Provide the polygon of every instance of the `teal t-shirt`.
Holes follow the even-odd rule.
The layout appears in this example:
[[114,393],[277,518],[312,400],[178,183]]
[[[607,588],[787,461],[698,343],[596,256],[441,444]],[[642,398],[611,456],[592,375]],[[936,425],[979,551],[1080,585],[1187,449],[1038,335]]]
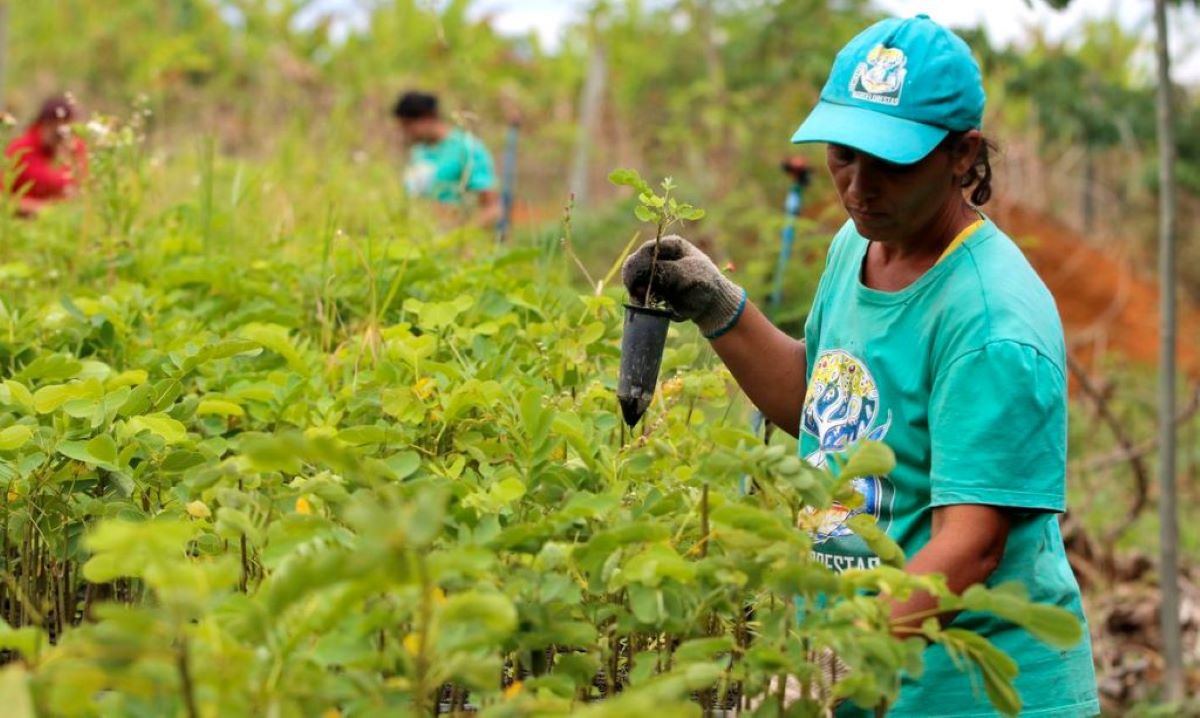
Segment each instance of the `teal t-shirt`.
[[[876,565],[878,560],[844,523],[851,514],[869,512],[911,559],[929,540],[933,508],[946,505],[983,504],[1009,508],[1013,519],[1003,558],[987,584],[1020,580],[1034,600],[1064,607],[1084,620],[1079,589],[1065,555],[1057,514],[1065,509],[1067,386],[1063,332],[1052,296],[1014,243],[987,220],[960,246],[911,285],[897,292],[876,291],[861,283],[861,268],[869,242],[848,222],[834,239],[806,327],[808,383],[801,424],[800,454],[821,466],[830,456],[865,438],[886,442],[898,461],[892,474],[855,481],[865,502],[851,512],[838,506],[822,517],[814,536],[814,554],[835,570]],[[1048,647],[1017,626],[984,614],[962,613],[953,624],[984,635],[1020,665],[1016,685],[1024,705],[1023,716],[1092,716],[1100,713],[1089,639],[1065,652]],[[919,680],[906,679],[889,717],[995,716],[979,679],[957,669],[943,649],[933,645],[925,651],[925,671]],[[859,715],[853,707],[844,705],[837,715]]]
[[458,128],[454,128],[437,144],[419,144],[412,147],[404,178],[406,190],[412,195],[448,204],[461,204],[465,194],[495,189],[497,182],[492,159],[487,149],[477,137]]

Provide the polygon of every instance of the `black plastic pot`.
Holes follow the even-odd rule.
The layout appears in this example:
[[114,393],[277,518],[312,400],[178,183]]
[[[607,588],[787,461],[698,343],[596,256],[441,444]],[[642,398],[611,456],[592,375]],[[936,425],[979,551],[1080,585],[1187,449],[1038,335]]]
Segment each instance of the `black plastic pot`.
[[617,394],[624,419],[631,428],[637,423],[650,405],[654,394],[671,317],[668,311],[626,304],[626,308],[622,340],[620,369]]

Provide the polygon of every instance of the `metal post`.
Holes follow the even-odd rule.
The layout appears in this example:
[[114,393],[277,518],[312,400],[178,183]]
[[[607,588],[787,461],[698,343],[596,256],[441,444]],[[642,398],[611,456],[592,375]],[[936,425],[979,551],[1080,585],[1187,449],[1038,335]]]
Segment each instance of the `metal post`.
[[784,284],[787,266],[789,262],[794,243],[796,227],[796,219],[802,210],[803,202],[803,185],[799,182],[794,182],[787,196],[785,204],[785,211],[787,215],[787,220],[781,235],[781,244],[773,281],[773,285],[768,304],[768,316],[772,318],[776,316],[782,301]]
[[1159,461],[1161,485],[1159,499],[1160,539],[1161,624],[1165,667],[1164,698],[1171,703],[1181,703],[1184,697],[1178,566],[1178,535],[1175,405],[1176,341],[1175,243],[1176,225],[1175,159],[1176,155],[1173,122],[1166,0],[1155,0],[1154,9],[1158,73],[1157,126],[1159,153],[1160,214],[1159,223],[1160,341],[1160,393],[1159,420],[1161,436]]
[[512,211],[514,202],[517,150],[519,131],[519,121],[514,120],[509,123],[507,132],[504,159],[501,200],[502,212],[497,228],[498,240],[502,243],[507,241],[512,222]]

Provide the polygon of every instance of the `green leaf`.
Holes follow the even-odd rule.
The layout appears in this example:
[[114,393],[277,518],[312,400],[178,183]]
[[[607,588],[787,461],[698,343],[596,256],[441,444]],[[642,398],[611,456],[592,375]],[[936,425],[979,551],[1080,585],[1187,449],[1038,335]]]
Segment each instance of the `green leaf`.
[[[344,428],[338,432],[337,438],[342,441],[353,446],[386,443],[389,438],[389,432],[386,427],[373,425],[364,425]],[[398,438],[397,434],[392,438]]]
[[627,186],[634,188],[640,193],[651,193],[651,189],[649,185],[640,175],[636,170],[624,168],[614,170],[610,173],[608,178],[610,182],[616,185]]
[[443,651],[497,649],[503,641],[509,637],[517,627],[517,612],[511,601],[504,594],[469,591],[464,593],[453,595],[441,606],[437,616],[438,628],[437,643]]
[[1026,629],[1035,637],[1055,648],[1066,650],[1077,645],[1083,638],[1082,626],[1074,614],[1060,607],[1035,603],[1029,600],[1023,586],[1016,582],[1009,582],[989,590],[981,585],[970,586],[961,596],[961,607],[966,610],[991,613]]
[[637,218],[638,219],[645,222],[652,222],[657,221],[658,217],[657,213],[653,210],[643,205],[638,204],[634,209],[634,213]]
[[76,377],[83,368],[83,363],[74,357],[63,354],[52,354],[39,357],[24,367],[17,375],[20,380],[28,382],[32,380],[51,381],[60,381]]
[[857,514],[846,520],[845,524],[849,528],[864,541],[869,549],[877,555],[884,564],[900,568],[904,566],[905,558],[903,551],[898,544],[879,528],[874,517],[867,514]]
[[290,338],[288,329],[280,324],[251,323],[241,327],[237,332],[242,336],[283,357],[291,369],[304,375],[308,374],[309,368]]
[[261,541],[262,533],[249,516],[243,511],[227,506],[221,506],[217,512],[217,519],[215,527],[217,533],[223,536],[236,538],[245,536],[252,545],[258,545]]
[[840,586],[837,575],[822,564],[815,562],[810,564],[800,563],[792,563],[770,572],[767,577],[768,585],[776,592],[782,595],[807,595],[836,594]]
[[197,451],[183,450],[176,450],[167,455],[165,459],[161,462],[160,467],[164,472],[179,472],[205,463],[207,459],[205,455]]
[[21,425],[15,425],[6,428],[0,431],[0,451],[10,451],[21,447],[31,438],[33,433],[29,426]]
[[102,463],[115,464],[117,457],[117,446],[112,437],[107,434],[99,434],[84,445],[89,454],[97,459]]
[[414,311],[418,315],[420,323],[423,328],[436,329],[452,326],[464,309],[455,302],[438,302],[422,303],[411,300],[404,303],[405,310]]
[[36,411],[40,414],[46,414],[55,411],[68,401],[76,399],[95,399],[103,395],[102,384],[97,380],[92,379],[68,384],[49,385],[38,389],[33,395],[33,404]]
[[383,462],[391,473],[393,478],[397,480],[402,480],[412,475],[419,469],[421,462],[421,458],[418,453],[410,451],[399,452],[387,458]]
[[982,637],[965,629],[947,628],[941,632],[939,640],[950,650],[966,656],[978,667],[983,677],[986,692],[993,707],[1002,714],[1014,716],[1019,714],[1022,703],[1013,683],[1018,671],[1018,667],[1015,661]]
[[665,544],[652,544],[627,561],[618,577],[618,583],[622,585],[635,582],[648,586],[657,587],[667,578],[683,583],[690,583],[696,576],[696,566],[686,561],[669,546]]
[[876,441],[862,441],[856,447],[847,462],[842,466],[838,476],[839,480],[847,480],[855,478],[886,475],[894,469],[896,463],[894,453],[886,444]]
[[187,440],[187,434],[186,427],[180,422],[164,413],[158,413],[149,415],[135,416],[127,420],[127,426],[131,435],[136,435],[144,431],[157,435],[169,444],[181,443]]
[[7,389],[12,402],[30,412],[35,410],[35,406],[32,394],[24,384],[14,380],[6,380],[3,385]]
[[735,648],[735,644],[731,635],[725,635],[717,637],[693,639],[680,644],[673,654],[676,662],[685,663],[709,661],[720,655],[733,652]]
[[83,576],[94,583],[106,583],[121,577],[142,577],[149,566],[161,566],[178,562],[184,559],[188,541],[199,529],[181,519],[159,519],[151,521],[108,520],[100,522],[85,537],[84,544],[94,554],[83,567]]
[[530,442],[534,447],[544,441],[548,434],[553,421],[554,411],[542,406],[542,392],[534,388],[530,388],[522,395],[519,406],[523,431]]
[[223,416],[241,417],[245,415],[243,408],[237,404],[229,401],[216,399],[204,399],[199,402],[196,409],[196,416],[206,416],[210,415]]
[[576,688],[590,685],[600,669],[600,662],[597,657],[587,653],[559,653],[556,658],[554,673],[568,677]]
[[4,705],[4,713],[7,718],[35,718],[36,714],[34,708],[30,687],[30,680],[28,672],[24,665],[20,663],[11,663],[0,670],[0,705]]
[[[42,646],[47,643],[45,634],[39,629],[33,626],[14,628],[3,622],[0,626],[0,649],[9,650],[17,652],[27,659],[33,661],[38,657]],[[10,708],[6,703],[4,712],[5,716],[10,715]]]
[[133,389],[125,401],[119,408],[117,412],[118,416],[127,417],[143,413],[150,408],[153,399],[154,391],[154,386],[147,384],[140,384]]
[[716,529],[719,540],[728,540],[739,534],[748,534],[764,542],[795,541],[800,538],[801,533],[785,523],[778,515],[750,505],[735,503],[730,503],[721,506],[711,512],[711,520]]
[[208,362],[247,353],[256,353],[260,351],[260,343],[251,339],[229,339],[207,346],[197,353],[183,360],[180,366],[180,372],[186,373]]
[[627,587],[627,594],[631,610],[635,618],[641,623],[652,626],[658,626],[665,618],[665,608],[661,602],[662,592],[659,588],[637,584],[633,584]]
[[525,495],[526,489],[526,485],[519,479],[514,477],[510,477],[502,480],[492,486],[490,492],[501,504],[509,504]]
[[638,200],[641,204],[653,209],[661,209],[665,206],[666,202],[664,198],[652,193],[643,193],[638,195]]
[[[61,441],[56,448],[57,453],[80,462],[101,467],[111,471],[118,471],[119,467],[115,465],[116,453],[115,443],[112,447],[111,459],[95,455],[88,449],[94,440],[88,442],[76,441]],[[98,446],[105,453],[109,447],[99,441]],[[111,455],[106,453],[106,457]]]

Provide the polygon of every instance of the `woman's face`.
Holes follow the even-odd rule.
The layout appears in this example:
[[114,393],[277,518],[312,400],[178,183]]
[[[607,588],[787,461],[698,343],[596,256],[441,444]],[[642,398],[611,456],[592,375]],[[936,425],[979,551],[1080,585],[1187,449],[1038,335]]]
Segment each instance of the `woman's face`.
[[830,144],[827,149],[827,163],[841,202],[861,235],[870,240],[885,243],[901,242],[911,238],[930,226],[938,215],[945,212],[955,197],[962,198],[958,178],[966,173],[978,152],[979,132],[971,131],[955,149],[938,148],[921,160],[911,165],[897,165],[842,145]]
[[40,124],[39,137],[42,145],[48,150],[57,150],[66,143],[71,131],[71,123],[69,119],[59,119],[46,121]]

